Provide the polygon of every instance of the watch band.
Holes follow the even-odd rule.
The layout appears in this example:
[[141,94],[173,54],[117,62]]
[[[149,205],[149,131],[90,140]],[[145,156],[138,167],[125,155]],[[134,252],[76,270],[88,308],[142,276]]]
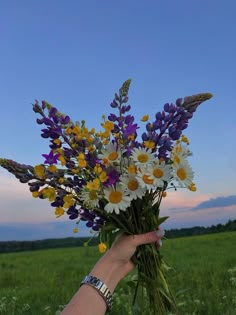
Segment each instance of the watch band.
[[84,283],[85,284],[89,285],[95,288],[104,300],[107,306],[108,311],[110,311],[112,308],[112,295],[106,284],[99,279],[91,275],[87,275],[81,283],[80,285],[81,287]]

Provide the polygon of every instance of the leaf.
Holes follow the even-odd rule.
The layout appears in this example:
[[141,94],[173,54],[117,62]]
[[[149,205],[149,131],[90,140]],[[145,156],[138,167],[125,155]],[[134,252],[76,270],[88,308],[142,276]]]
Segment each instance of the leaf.
[[158,226],[162,224],[164,222],[169,218],[169,216],[165,216],[165,217],[158,218],[158,222],[157,220],[158,223]]

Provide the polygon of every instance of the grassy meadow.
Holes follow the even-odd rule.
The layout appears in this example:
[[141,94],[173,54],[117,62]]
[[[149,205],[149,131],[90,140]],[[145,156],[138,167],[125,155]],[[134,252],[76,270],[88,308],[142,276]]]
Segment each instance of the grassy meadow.
[[[174,269],[169,271],[167,275],[168,281],[176,295],[180,314],[187,315],[236,315],[236,232],[226,232],[224,233],[164,240],[162,252],[167,261]],[[5,254],[0,254],[0,314],[11,315],[32,314],[30,315],[60,314],[60,311],[78,289],[80,282],[100,256],[96,248],[92,247],[76,247],[78,248],[55,249]],[[132,298],[131,291],[128,282],[132,276],[132,274],[119,285],[114,295],[114,308],[110,315],[127,315],[132,314],[129,304]]]

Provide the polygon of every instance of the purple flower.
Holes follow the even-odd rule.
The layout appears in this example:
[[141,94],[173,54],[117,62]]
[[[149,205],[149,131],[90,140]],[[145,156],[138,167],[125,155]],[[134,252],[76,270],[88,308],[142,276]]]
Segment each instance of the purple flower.
[[48,155],[46,154],[42,154],[42,155],[45,159],[44,164],[57,164],[57,161],[60,155],[61,154],[55,154],[55,156],[53,151],[52,149]]
[[104,186],[110,186],[115,184],[118,180],[120,176],[120,174],[114,169],[110,169],[112,170],[108,171],[108,179],[104,184]]
[[115,114],[111,113],[108,117],[109,120],[113,122],[115,122],[118,118]]
[[135,134],[137,129],[138,129],[138,125],[136,124],[129,124],[131,125],[127,125],[124,131],[124,136],[127,137],[132,134]]
[[73,220],[78,218],[79,214],[78,208],[77,210],[75,206],[71,206],[67,211],[68,216],[69,214],[69,219]]

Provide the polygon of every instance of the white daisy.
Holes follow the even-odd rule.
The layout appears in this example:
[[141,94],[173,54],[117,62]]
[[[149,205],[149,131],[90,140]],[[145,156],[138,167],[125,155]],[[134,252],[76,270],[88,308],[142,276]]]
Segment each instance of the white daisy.
[[125,189],[125,190],[129,195],[131,199],[131,200],[139,198],[143,198],[142,197],[145,193],[145,191],[141,186],[139,182],[135,176],[133,175],[126,175],[128,176],[124,176],[120,177],[121,185],[123,185]]
[[153,166],[148,168],[148,172],[149,171],[151,175],[150,176],[154,181],[154,185],[157,187],[163,187],[164,185],[164,181],[168,182],[170,180],[171,176],[171,166],[166,164],[165,161],[161,161],[161,162],[157,159],[153,165]]
[[125,191],[123,186],[119,185],[116,185],[116,188],[114,187],[104,189],[104,191],[105,197],[108,202],[105,207],[104,209],[109,213],[112,213],[113,211],[117,214],[119,214],[120,210],[123,211],[125,211],[130,205],[131,199]]
[[131,158],[132,158],[134,162],[137,167],[141,166],[142,167],[146,167],[150,165],[154,162],[155,158],[154,154],[152,153],[151,149],[141,148],[134,148],[132,151]]
[[98,158],[103,160],[104,164],[110,164],[115,162],[119,162],[121,154],[119,150],[117,150],[117,146],[115,144],[111,143],[108,143],[102,151],[101,149],[101,154],[98,154]]
[[182,160],[186,158],[187,157],[192,155],[192,153],[187,146],[181,145],[180,143],[178,144],[177,144],[172,148],[170,157],[174,164],[178,164],[182,162]]
[[155,188],[154,184],[154,180],[155,179],[151,178],[151,173],[145,168],[139,168],[137,172],[137,173],[136,177],[138,181],[142,188],[150,190]]
[[83,200],[84,205],[88,207],[88,208],[92,208],[100,206],[99,205],[99,196],[98,191],[94,190],[90,190],[84,189],[81,193],[81,200]]
[[194,175],[193,171],[190,165],[187,160],[182,160],[181,163],[177,164],[172,164],[172,168],[173,172],[172,173],[174,177],[180,185],[182,187],[187,187],[191,185]]

